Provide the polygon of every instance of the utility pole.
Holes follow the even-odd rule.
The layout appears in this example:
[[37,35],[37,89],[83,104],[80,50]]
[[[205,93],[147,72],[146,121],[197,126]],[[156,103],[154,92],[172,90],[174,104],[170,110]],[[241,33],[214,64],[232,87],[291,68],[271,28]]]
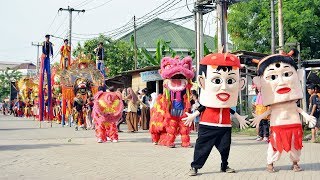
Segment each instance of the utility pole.
[[274,4],[274,0],[272,0],[270,1],[271,11],[271,53],[274,54],[275,54],[275,17]]
[[39,73],[40,61],[39,53],[39,49],[42,45],[42,44],[38,42],[36,43],[32,42],[31,44],[32,46],[36,46],[37,48],[37,55],[36,68],[36,72]]
[[227,17],[228,1],[226,0],[220,0],[216,2],[217,4],[217,8],[218,26],[217,30],[218,32],[218,52],[226,52],[228,51],[227,32]]
[[84,9],[80,10],[74,9],[75,8],[70,8],[70,7],[69,5],[67,9],[61,8],[60,7],[59,11],[68,11],[69,13],[69,45],[71,48],[71,44],[72,30],[72,13],[75,12],[79,12],[77,13],[83,12],[84,14],[85,10]]
[[283,22],[282,7],[282,0],[278,0],[278,23],[279,39],[279,53],[281,54],[283,52],[284,48],[284,39],[283,26]]
[[203,58],[204,54],[204,43],[203,39],[204,35],[203,28],[203,15],[208,13],[214,10],[215,8],[215,6],[213,6],[213,1],[211,0],[197,0],[194,5],[194,11],[193,9],[195,21],[196,41],[196,63],[197,75],[199,72],[200,60]]
[[134,68],[136,71],[137,67],[137,48],[136,33],[136,18],[134,15],[133,19],[134,23]]
[[203,35],[204,37],[203,28],[203,11],[202,6],[197,6],[196,4],[194,12],[195,11],[196,31],[196,64],[197,72],[199,72],[200,60],[203,58],[204,54],[204,50]]

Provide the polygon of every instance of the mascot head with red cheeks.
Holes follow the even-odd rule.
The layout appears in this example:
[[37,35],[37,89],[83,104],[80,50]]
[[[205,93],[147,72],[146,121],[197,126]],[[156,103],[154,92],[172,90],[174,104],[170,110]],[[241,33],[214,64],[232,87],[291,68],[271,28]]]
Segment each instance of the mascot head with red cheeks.
[[257,72],[258,76],[253,78],[253,82],[255,83],[258,88],[261,88],[262,100],[264,106],[295,100],[302,99],[303,97],[303,93],[300,81],[303,75],[303,71],[299,70],[296,64],[292,58],[287,55],[283,55],[277,54],[275,55],[271,55],[264,58],[258,62]]
[[239,70],[241,66],[240,61],[238,57],[232,54],[228,53],[214,53],[206,56],[200,61],[199,74],[198,79],[198,83],[201,89],[200,96],[200,103],[205,106],[213,108],[229,108],[237,105],[238,96],[239,92],[244,86],[246,82],[246,79],[240,77],[240,72]]

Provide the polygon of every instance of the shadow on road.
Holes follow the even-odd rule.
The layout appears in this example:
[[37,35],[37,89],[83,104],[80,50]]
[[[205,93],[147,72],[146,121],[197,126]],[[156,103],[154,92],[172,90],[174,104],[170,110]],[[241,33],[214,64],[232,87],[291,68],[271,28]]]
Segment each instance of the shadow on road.
[[[320,171],[320,163],[301,163],[299,164],[301,168],[305,171]],[[266,167],[260,167],[258,168],[250,168],[238,170],[238,172],[256,171],[266,171]],[[275,166],[275,169],[280,171],[283,170],[291,170],[291,166],[289,163],[288,165],[282,166]]]
[[135,139],[131,138],[133,139],[129,138],[131,139],[125,138],[127,139],[121,139],[120,137],[119,141],[122,142],[138,142],[147,143],[151,143],[151,138],[133,138]]
[[[9,131],[13,130],[11,131],[20,130],[27,130],[36,129],[40,129],[38,128],[7,128],[1,129],[0,127],[0,131]],[[43,129],[49,129],[47,128],[40,128]]]
[[1,145],[0,147],[0,151],[17,151],[29,149],[42,149],[54,147],[67,146],[72,146],[81,145],[79,144],[22,144],[18,145]]

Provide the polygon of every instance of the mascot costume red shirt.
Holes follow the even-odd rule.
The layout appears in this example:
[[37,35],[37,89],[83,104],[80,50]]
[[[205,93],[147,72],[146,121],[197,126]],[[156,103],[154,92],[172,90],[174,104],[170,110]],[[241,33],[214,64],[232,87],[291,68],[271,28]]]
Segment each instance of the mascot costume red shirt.
[[287,55],[279,54],[268,56],[259,61],[257,71],[258,76],[253,79],[253,81],[259,89],[261,87],[262,101],[264,106],[270,106],[269,110],[251,120],[254,127],[259,124],[260,120],[270,114],[270,141],[267,152],[267,170],[270,172],[275,172],[273,165],[273,163],[279,159],[283,151],[289,152],[292,163],[292,170],[296,171],[302,171],[298,164],[301,155],[303,132],[299,113],[303,116],[307,123],[315,124],[316,120],[314,117],[309,115],[296,105],[296,101],[303,98],[303,93],[300,81],[303,76],[303,71],[299,70],[293,59],[289,55],[293,54],[293,50]]
[[182,147],[191,147],[190,142],[190,128],[184,125],[184,121],[182,121],[182,118],[185,117],[185,113],[190,111],[191,106],[190,102],[190,98],[192,83],[192,78],[194,77],[194,73],[192,69],[192,60],[189,56],[181,60],[178,57],[174,58],[168,57],[164,57],[161,62],[161,68],[159,72],[163,79],[164,79],[163,86],[164,91],[163,95],[159,95],[154,106],[151,110],[151,114],[150,125],[149,129],[151,134],[153,143],[170,147],[175,147],[175,140],[177,135],[181,134]]
[[244,86],[246,82],[244,78],[240,78],[240,61],[238,57],[229,53],[215,53],[213,54],[209,54],[200,61],[200,66],[199,70],[198,83],[201,89],[200,94],[200,104],[202,105],[198,110],[192,114],[188,114],[185,124],[190,125],[195,117],[201,113],[200,117],[198,137],[196,143],[194,153],[194,157],[189,174],[191,176],[197,175],[199,169],[203,167],[214,145],[221,155],[221,172],[232,173],[236,171],[228,166],[228,162],[231,140],[231,127],[232,129],[230,113],[234,114],[238,120],[241,128],[247,127],[249,122],[245,120],[246,116],[241,116],[236,113],[231,111],[230,107],[236,106],[238,98],[239,92]]
[[110,140],[113,142],[117,142],[118,140],[118,130],[116,126],[117,121],[122,117],[123,108],[124,108],[122,100],[122,96],[120,93],[112,92],[107,92],[99,91],[94,97],[94,102],[92,114],[92,117],[95,124],[97,141],[98,143],[102,143],[108,141],[106,140]]

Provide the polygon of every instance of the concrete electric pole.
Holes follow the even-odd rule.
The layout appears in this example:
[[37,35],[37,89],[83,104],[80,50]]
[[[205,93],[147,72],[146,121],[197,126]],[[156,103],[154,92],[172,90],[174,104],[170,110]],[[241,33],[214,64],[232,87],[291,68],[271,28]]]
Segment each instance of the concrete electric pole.
[[275,54],[275,49],[276,51],[275,44],[275,17],[274,4],[274,0],[270,0],[271,14],[271,53],[274,54]]
[[203,15],[208,13],[214,10],[215,8],[215,6],[213,6],[212,0],[197,0],[194,5],[194,8],[193,13],[194,11],[196,38],[196,63],[197,75],[199,71],[200,60],[203,58],[204,54],[204,43],[203,38],[204,34],[203,29]]
[[136,71],[137,67],[137,47],[136,32],[136,18],[134,15],[133,19],[134,23],[134,68]]
[[284,48],[284,39],[283,24],[282,6],[282,0],[278,0],[278,25],[279,41],[279,53],[281,54],[283,52]]
[[37,42],[38,43],[32,42],[31,44],[32,46],[36,46],[37,48],[37,55],[36,68],[36,72],[39,73],[40,64],[39,49],[42,45],[41,43]]
[[83,12],[84,14],[85,10],[83,9],[84,10],[79,10],[72,8],[71,9],[69,5],[67,9],[61,8],[60,7],[59,11],[68,11],[69,13],[69,44],[71,48],[71,44],[72,30],[72,13],[75,12],[79,12],[77,13]]
[[227,16],[228,2],[225,0],[218,0],[217,3],[217,9],[218,25],[217,29],[218,33],[217,32],[218,42],[218,52],[226,52],[228,51],[227,32]]

